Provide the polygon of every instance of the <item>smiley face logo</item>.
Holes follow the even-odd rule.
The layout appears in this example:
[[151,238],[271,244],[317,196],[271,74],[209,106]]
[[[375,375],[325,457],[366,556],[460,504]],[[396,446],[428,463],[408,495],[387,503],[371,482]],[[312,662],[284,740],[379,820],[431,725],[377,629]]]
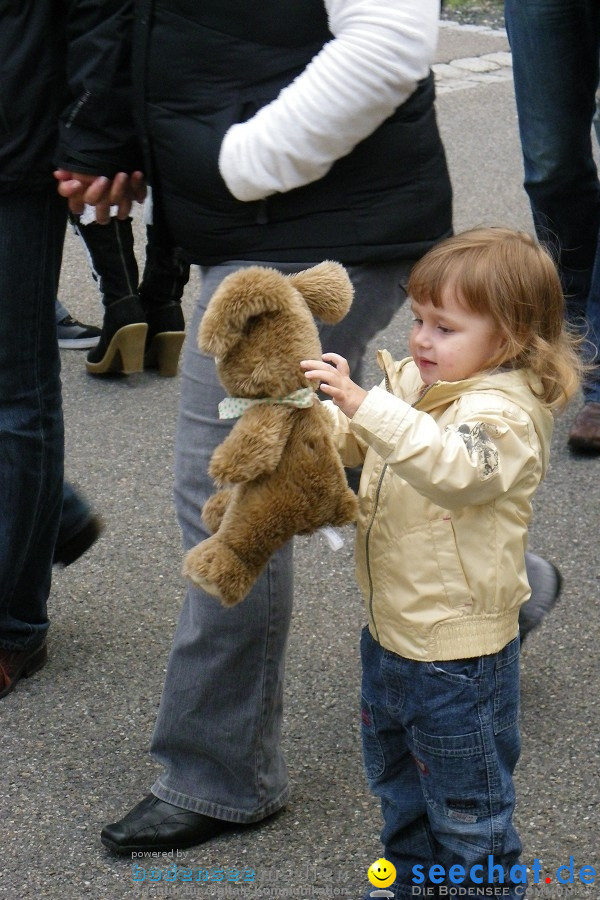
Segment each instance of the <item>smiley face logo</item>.
[[370,882],[376,887],[384,888],[389,886],[396,879],[396,870],[393,864],[381,857],[371,865],[368,870],[368,877]]

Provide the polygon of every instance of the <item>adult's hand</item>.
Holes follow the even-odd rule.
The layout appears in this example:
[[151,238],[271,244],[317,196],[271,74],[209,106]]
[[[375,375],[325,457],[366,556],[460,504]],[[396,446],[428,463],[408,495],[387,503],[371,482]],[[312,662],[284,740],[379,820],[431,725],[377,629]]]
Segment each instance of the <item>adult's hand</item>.
[[116,206],[118,219],[125,219],[129,215],[133,200],[142,203],[147,192],[142,172],[137,171],[129,175],[123,172],[117,174],[112,180],[104,176],[96,176],[62,169],[58,169],[53,173],[58,182],[58,193],[67,198],[69,208],[74,215],[81,215],[86,204],[94,206],[96,210],[96,221],[100,224],[106,224],[111,218],[111,207]]

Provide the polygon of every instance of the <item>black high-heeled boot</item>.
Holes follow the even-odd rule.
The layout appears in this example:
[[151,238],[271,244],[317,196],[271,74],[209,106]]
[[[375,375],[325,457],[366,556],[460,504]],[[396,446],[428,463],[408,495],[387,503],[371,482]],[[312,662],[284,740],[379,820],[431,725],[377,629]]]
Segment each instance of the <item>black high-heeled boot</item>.
[[143,309],[138,295],[131,295],[115,301],[106,307],[101,335],[98,345],[88,352],[86,364],[87,371],[96,375],[119,372],[125,375],[143,371],[145,346],[148,329]]
[[142,282],[139,289],[139,294],[148,325],[144,362],[145,368],[157,368],[160,375],[170,377],[177,375],[179,357],[185,336],[185,322],[180,300],[189,277],[190,267],[179,255],[167,241],[159,239],[160,231],[154,226],[147,226],[146,260]]
[[138,267],[134,249],[134,238],[131,218],[121,220],[113,216],[108,223],[102,225],[95,223],[84,225],[78,220],[73,221],[75,228],[86,245],[105,308],[103,325],[98,345],[87,354],[86,368],[91,374],[98,375],[115,372],[129,374],[143,371],[143,359],[147,327],[144,311],[137,292],[138,280]]

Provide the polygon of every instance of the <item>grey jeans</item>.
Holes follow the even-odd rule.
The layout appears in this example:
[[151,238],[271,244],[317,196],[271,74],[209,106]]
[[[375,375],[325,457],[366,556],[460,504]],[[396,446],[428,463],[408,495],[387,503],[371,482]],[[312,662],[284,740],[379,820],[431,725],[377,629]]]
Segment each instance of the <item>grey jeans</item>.
[[[172,647],[152,745],[153,757],[165,767],[151,791],[159,798],[184,808],[241,824],[260,820],[285,806],[288,795],[287,770],[280,745],[285,653],[292,609],[293,589],[292,544],[275,554],[248,597],[237,607],[224,609],[217,600],[189,585]],[[201,354],[196,343],[199,322],[210,298],[221,280],[235,269],[257,263],[235,261],[202,269],[202,289],[189,332],[182,365],[182,391],[175,451],[175,502],[186,551],[208,535],[201,521],[201,507],[214,488],[206,470],[214,448],[223,440],[232,424],[218,420],[217,405],[224,395],[212,359]],[[352,310],[341,324],[322,328],[323,349],[339,352],[348,359],[355,378],[360,379],[361,362],[368,341],[391,320],[405,296],[398,285],[404,281],[411,266],[406,262],[347,267],[356,291]],[[289,273],[307,268],[309,264],[260,263]]]

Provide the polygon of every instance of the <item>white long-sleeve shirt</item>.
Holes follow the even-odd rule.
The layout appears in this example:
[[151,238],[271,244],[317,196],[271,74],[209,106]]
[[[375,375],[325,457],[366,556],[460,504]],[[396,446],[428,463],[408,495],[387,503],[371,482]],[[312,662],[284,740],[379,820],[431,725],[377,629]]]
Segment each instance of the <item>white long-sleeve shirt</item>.
[[324,0],[333,39],[324,45],[305,70],[270,103],[261,109],[248,121],[234,125],[225,134],[219,157],[220,172],[231,193],[240,201],[254,201],[308,184],[323,177],[335,162],[347,154],[407,100],[430,69],[437,40],[440,0]]

